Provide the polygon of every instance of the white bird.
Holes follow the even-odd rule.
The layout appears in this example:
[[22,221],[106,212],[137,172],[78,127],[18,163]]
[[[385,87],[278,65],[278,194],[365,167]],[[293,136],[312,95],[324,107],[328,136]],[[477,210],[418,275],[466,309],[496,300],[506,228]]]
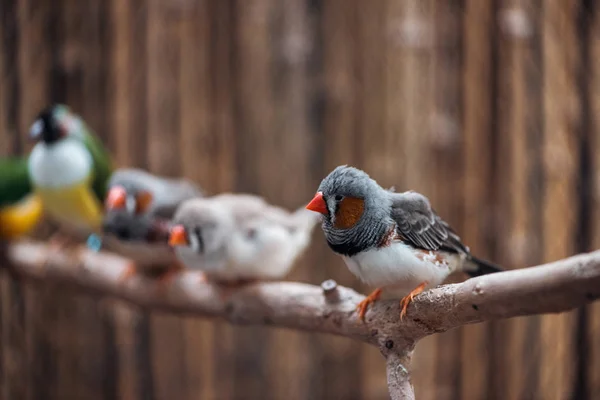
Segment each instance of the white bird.
[[181,205],[174,216],[169,243],[175,247],[177,256],[186,267],[202,270],[208,279],[222,283],[237,283],[241,281],[281,279],[289,272],[297,258],[308,246],[313,228],[320,219],[303,208],[291,213],[281,208],[270,205],[261,198],[253,195],[227,193],[208,198],[188,200]]

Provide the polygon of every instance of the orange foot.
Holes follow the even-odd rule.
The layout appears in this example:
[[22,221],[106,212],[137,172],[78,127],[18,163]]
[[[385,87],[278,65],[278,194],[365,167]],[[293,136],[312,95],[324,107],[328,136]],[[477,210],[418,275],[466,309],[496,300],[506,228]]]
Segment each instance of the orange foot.
[[429,282],[423,282],[409,293],[408,295],[401,299],[400,304],[402,308],[400,316],[401,321],[406,314],[409,305],[413,300],[414,297],[422,292],[428,283]]
[[127,280],[134,276],[137,272],[137,268],[135,263],[133,262],[129,262],[118,279],[118,283],[121,284],[125,283]]
[[359,317],[364,323],[366,313],[368,309],[368,307],[380,298],[382,292],[382,288],[377,288],[362,301],[357,305],[357,309],[359,316]]

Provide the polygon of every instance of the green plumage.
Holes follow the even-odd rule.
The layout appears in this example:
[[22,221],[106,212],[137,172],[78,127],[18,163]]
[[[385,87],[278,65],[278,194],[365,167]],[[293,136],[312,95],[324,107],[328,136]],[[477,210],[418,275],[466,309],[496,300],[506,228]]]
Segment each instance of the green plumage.
[[102,144],[98,137],[96,137],[84,124],[83,141],[91,155],[94,163],[94,174],[92,186],[95,194],[100,202],[104,202],[106,195],[108,181],[112,173],[112,163],[109,154]]
[[75,119],[79,122],[78,129],[68,133],[73,137],[80,138],[91,155],[94,162],[92,188],[94,193],[100,202],[104,202],[107,191],[107,187],[108,181],[112,173],[113,169],[110,155],[104,146],[101,141],[89,127],[81,117],[73,113],[68,106],[60,104],[54,107],[54,115],[58,120]]
[[13,205],[31,193],[32,187],[28,172],[27,157],[9,157],[9,158],[0,158],[0,208],[9,205]]

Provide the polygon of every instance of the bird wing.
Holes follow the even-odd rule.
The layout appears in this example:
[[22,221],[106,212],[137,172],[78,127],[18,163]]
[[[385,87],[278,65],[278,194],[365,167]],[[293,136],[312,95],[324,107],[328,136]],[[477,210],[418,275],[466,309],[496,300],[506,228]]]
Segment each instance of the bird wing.
[[424,196],[415,192],[410,191],[402,193],[392,193],[392,210],[391,214],[397,225],[397,232],[401,235],[402,239],[408,242],[415,247],[426,250],[443,250],[455,253],[469,253],[469,249],[461,242],[460,238],[445,221],[440,218],[431,207],[428,199]]
[[168,219],[172,218],[178,206],[184,201],[196,197],[203,197],[203,192],[199,187],[190,181],[185,179],[163,177],[154,175],[140,169],[132,168],[122,168],[115,171],[111,176],[108,186],[120,185],[137,190],[146,190],[153,194],[153,203],[149,212],[155,216]]
[[212,200],[217,202],[224,207],[230,209],[237,224],[243,224],[248,221],[258,217],[262,217],[269,206],[261,197],[249,194],[242,194],[225,193],[212,197]]
[[113,167],[110,155],[98,137],[91,133],[88,128],[85,128],[82,136],[84,144],[92,157],[94,166],[93,171],[93,175],[92,188],[100,203],[104,202],[107,190],[107,183],[112,173]]
[[0,207],[9,206],[16,203],[28,195],[32,190],[32,186],[28,172],[28,161],[26,157],[14,157],[10,158],[4,158],[0,159]]

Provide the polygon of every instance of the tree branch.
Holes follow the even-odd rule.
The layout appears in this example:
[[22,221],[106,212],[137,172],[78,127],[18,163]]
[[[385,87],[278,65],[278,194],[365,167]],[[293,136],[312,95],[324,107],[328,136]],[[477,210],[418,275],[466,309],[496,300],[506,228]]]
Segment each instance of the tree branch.
[[416,341],[425,336],[467,324],[516,316],[567,311],[600,298],[600,251],[576,256],[541,266],[509,271],[470,279],[462,283],[445,285],[429,290],[417,296],[409,307],[407,317],[400,322],[398,301],[378,301],[367,314],[366,322],[360,322],[355,311],[356,305],[365,297],[350,289],[338,286],[332,281],[326,281],[319,287],[303,283],[285,282],[267,282],[251,284],[234,289],[201,282],[197,272],[184,272],[166,288],[153,279],[135,276],[123,284],[118,280],[130,261],[113,254],[91,252],[83,248],[64,252],[53,251],[45,244],[29,242],[18,242],[7,246],[6,257],[12,272],[26,278],[40,281],[53,280],[101,295],[109,295],[139,306],[191,314],[198,316],[222,318],[234,324],[270,325],[315,332],[329,333],[348,337],[376,345],[387,359],[389,388],[392,398],[414,398],[408,374],[411,353]]
[[386,359],[388,389],[392,400],[406,399],[413,400],[415,399],[413,387],[410,381],[410,373],[409,373],[412,351],[404,354],[399,354],[395,352],[389,354]]

